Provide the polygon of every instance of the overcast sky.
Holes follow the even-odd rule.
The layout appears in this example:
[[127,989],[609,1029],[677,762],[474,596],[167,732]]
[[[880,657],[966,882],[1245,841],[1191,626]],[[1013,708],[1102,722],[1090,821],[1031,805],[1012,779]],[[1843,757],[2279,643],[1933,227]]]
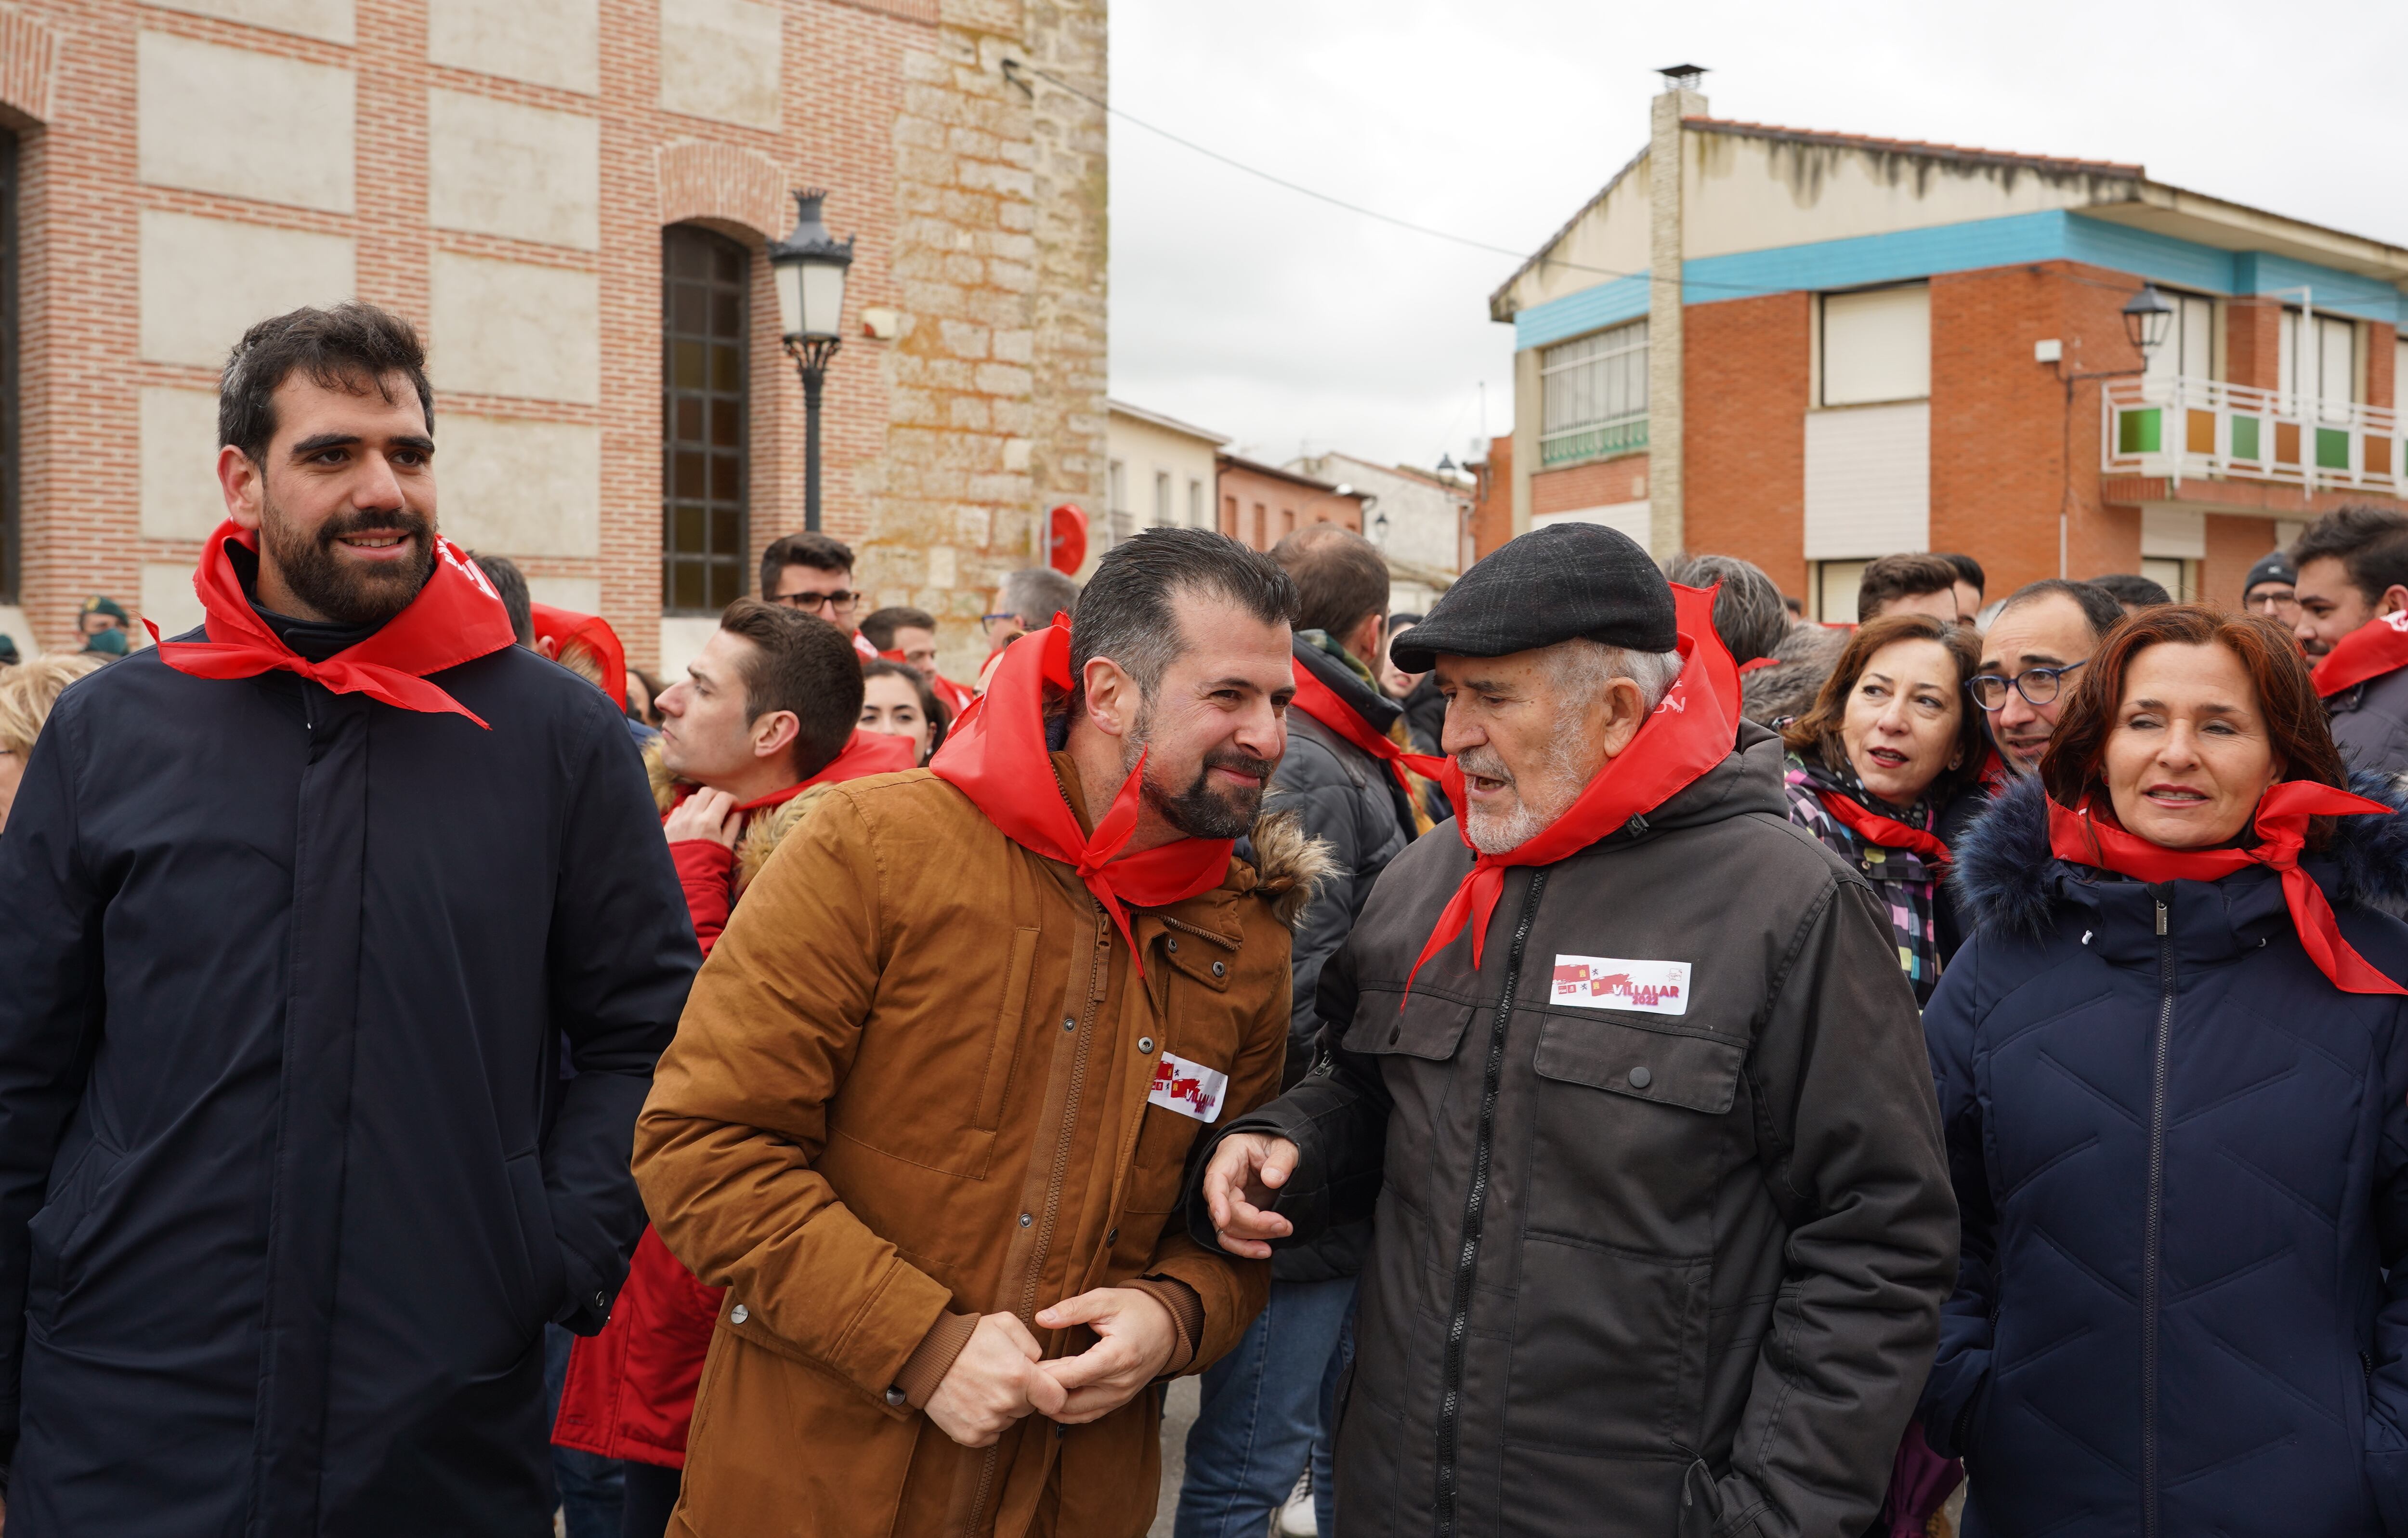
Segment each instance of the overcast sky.
[[[2398,166],[2408,134],[2408,4],[2376,0],[2291,8],[2211,0],[2178,7],[2108,0],[2038,0],[2009,6],[1727,4],[1675,7],[1578,0],[1144,0],[1112,8],[1111,95],[1115,108],[1250,165],[1352,202],[1524,252],[1534,249],[1644,145],[1656,66],[1697,62],[1716,117],[2144,165],[2155,180],[2408,246],[2408,185]],[[1517,262],[1393,228],[1259,181],[1117,119],[1111,123],[1111,390],[1113,396],[1233,436],[1238,451],[1277,461],[1333,448],[1387,463],[1460,459],[1481,427],[1500,435],[1511,427],[1512,328],[1487,320],[1486,299]]]

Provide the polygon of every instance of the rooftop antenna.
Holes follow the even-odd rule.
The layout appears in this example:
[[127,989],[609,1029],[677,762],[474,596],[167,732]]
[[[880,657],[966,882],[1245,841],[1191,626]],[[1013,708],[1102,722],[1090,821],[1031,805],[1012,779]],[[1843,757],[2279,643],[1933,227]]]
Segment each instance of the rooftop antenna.
[[1707,67],[1689,64],[1662,67],[1658,72],[1666,79],[1666,91],[1695,91],[1699,88],[1703,74],[1708,72]]

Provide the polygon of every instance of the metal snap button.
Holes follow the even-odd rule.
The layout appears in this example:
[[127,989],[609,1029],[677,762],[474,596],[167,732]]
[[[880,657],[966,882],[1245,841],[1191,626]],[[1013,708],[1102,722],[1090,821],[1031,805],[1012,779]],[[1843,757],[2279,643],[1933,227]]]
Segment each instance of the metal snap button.
[[902,1408],[908,1405],[908,1393],[898,1386],[891,1386],[884,1393],[884,1401],[890,1407]]
[[1063,1028],[1067,1031],[1073,1031],[1076,1028],[1075,1017],[1065,1017],[1062,1023]]
[[1225,976],[1226,970],[1225,963],[1217,960],[1211,965],[1211,971],[1216,978]]
[[729,1319],[731,1323],[739,1325],[745,1322],[749,1317],[749,1308],[745,1305],[738,1303],[730,1311]]
[[1649,1086],[1652,1082],[1652,1072],[1645,1065],[1631,1068],[1627,1075],[1628,1083],[1634,1087],[1643,1089]]
[[1167,946],[1169,951],[1175,953],[1179,948],[1179,941],[1175,935],[1167,939]]
[[1031,1226],[1033,1219],[1031,1214],[1024,1213],[1018,1218],[1019,1225],[1024,1228]]
[[1107,1239],[1107,1245],[1116,1243],[1118,1236],[1118,1230],[1116,1227],[1108,1230]]
[[1141,1037],[1137,1044],[1140,1054],[1150,1054],[1154,1051],[1154,1043],[1151,1037]]

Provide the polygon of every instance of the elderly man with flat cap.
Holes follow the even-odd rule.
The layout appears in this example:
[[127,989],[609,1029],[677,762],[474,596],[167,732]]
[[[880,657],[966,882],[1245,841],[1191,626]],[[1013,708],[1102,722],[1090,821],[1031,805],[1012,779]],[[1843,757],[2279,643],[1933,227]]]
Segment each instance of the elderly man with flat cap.
[[1956,1276],[1957,1228],[1916,1009],[1871,890],[1784,817],[1779,740],[1738,716],[1736,670],[1712,631],[1706,594],[1671,588],[1633,541],[1603,526],[1573,525],[1524,535],[1472,568],[1394,649],[1400,669],[1434,669],[1447,704],[1448,789],[1462,812],[1393,862],[1318,986],[1324,1029],[1312,1072],[1276,1102],[1234,1121],[1210,1156],[1190,1223],[1236,1254],[1259,1257],[1353,1218],[1376,1217],[1336,1457],[1337,1529],[1354,1538],[1495,1533],[1855,1537],[1874,1519],[1936,1342],[1939,1309]]

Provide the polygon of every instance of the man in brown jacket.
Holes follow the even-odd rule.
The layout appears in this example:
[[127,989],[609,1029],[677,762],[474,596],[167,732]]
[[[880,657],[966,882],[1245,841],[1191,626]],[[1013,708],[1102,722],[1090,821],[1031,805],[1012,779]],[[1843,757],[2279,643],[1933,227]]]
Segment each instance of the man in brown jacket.
[[[636,1171],[661,1238],[704,1282],[729,1286],[697,1397],[676,1535],[1136,1535],[1151,1520],[1158,1474],[1159,1379],[1207,1366],[1234,1344],[1264,1300],[1267,1268],[1199,1246],[1170,1218],[1197,1134],[1276,1091],[1286,1041],[1290,912],[1308,898],[1316,846],[1255,813],[1284,743],[1294,589],[1269,559],[1207,530],[1161,530],[1115,547],[1085,591],[1076,625],[1021,638],[931,769],[839,784],[756,880],[699,979],[638,1130]],[[1233,840],[1252,832],[1255,861],[1233,858]]]

